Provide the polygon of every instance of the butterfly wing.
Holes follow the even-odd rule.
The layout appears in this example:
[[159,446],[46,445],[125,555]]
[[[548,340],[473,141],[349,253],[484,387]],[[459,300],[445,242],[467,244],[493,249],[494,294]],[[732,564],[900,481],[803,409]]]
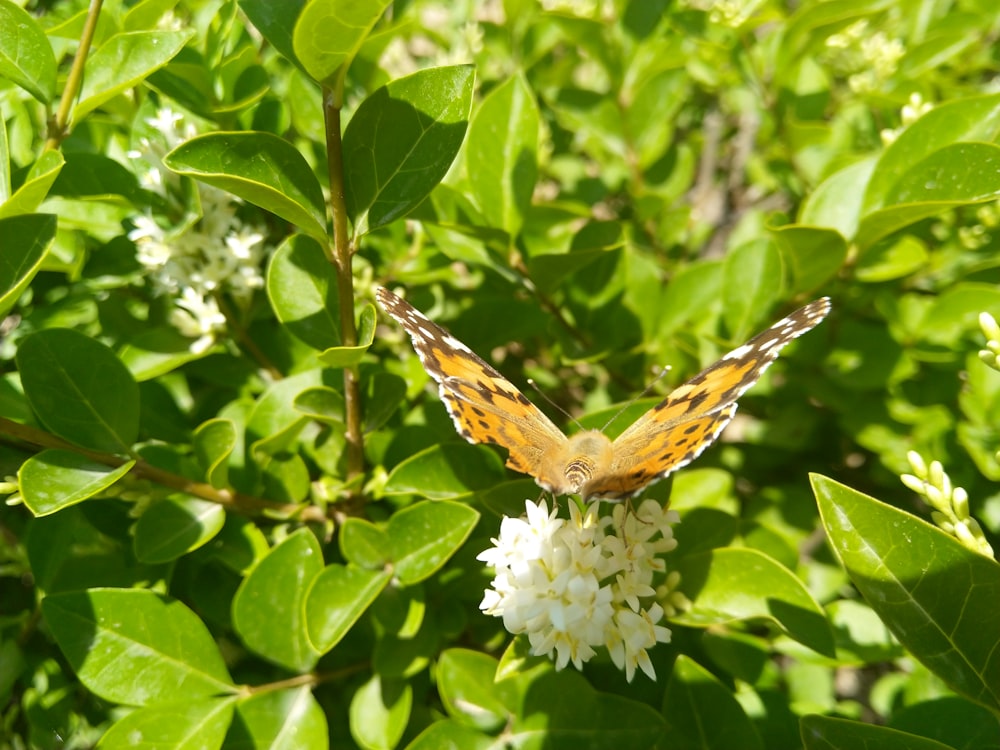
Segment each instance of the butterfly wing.
[[695,458],[716,439],[735,413],[737,399],[756,382],[764,371],[778,356],[782,348],[795,338],[809,331],[825,318],[830,309],[829,298],[821,298],[795,311],[749,341],[725,355],[718,361],[679,387],[622,433],[613,443],[614,459],[612,468],[607,477],[597,477],[586,489],[587,495],[622,498],[629,496],[687,464]]
[[555,479],[546,475],[544,455],[567,442],[566,438],[539,409],[498,372],[445,330],[431,321],[404,300],[382,287],[375,292],[379,303],[407,332],[426,371],[438,384],[441,399],[445,404],[459,433],[471,443],[488,443],[502,446],[509,451],[506,465],[516,471],[532,475],[541,486],[551,490]]

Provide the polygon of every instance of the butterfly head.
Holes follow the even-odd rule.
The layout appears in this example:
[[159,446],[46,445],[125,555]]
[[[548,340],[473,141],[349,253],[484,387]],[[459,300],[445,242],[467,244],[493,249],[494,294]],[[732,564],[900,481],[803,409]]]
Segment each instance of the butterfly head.
[[585,430],[572,436],[560,444],[552,447],[543,458],[543,464],[551,469],[550,476],[540,477],[538,482],[557,495],[570,494],[579,494],[586,499],[589,495],[588,486],[593,479],[604,475],[609,471],[615,458],[611,440],[598,430]]

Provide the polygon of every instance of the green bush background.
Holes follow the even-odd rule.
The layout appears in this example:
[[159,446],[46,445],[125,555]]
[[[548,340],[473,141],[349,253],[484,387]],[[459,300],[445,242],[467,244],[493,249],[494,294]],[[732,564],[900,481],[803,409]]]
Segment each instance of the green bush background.
[[[1000,375],[980,362],[979,312],[1000,312],[1000,94],[995,93],[1000,16],[991,2],[577,2],[180,2],[30,3],[0,3],[0,468],[10,500],[0,511],[0,734],[4,748],[130,747],[140,733],[152,747],[403,747],[1000,748],[1000,567],[921,520],[930,512],[899,480],[909,449],[942,462],[992,539],[1000,528]],[[827,294],[835,307],[829,319],[794,345],[741,402],[740,419],[694,464],[646,493],[680,510],[679,548],[667,557],[693,607],[670,621],[675,640],[651,650],[659,680],[626,682],[606,658],[558,673],[477,609],[490,576],[474,558],[538,488],[503,469],[499,453],[462,442],[398,326],[377,324],[374,287],[396,288],[524,389],[528,379],[586,426],[599,426],[669,367],[653,391],[665,392],[798,305]],[[171,326],[171,296],[154,293],[128,234],[145,213],[178,236],[213,218],[199,184],[239,197],[238,220],[263,228],[268,249],[266,288],[241,298],[218,293],[227,326],[200,349]],[[156,135],[148,120],[168,106],[200,133],[164,157],[172,194],[150,189],[130,151]],[[649,406],[640,400],[615,429]]]

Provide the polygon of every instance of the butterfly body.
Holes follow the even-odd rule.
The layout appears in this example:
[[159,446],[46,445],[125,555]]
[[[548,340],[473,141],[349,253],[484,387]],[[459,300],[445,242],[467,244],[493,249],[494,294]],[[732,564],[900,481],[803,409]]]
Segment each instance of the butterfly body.
[[507,379],[455,338],[389,290],[377,289],[378,302],[408,333],[427,372],[438,382],[439,392],[459,432],[468,442],[500,445],[508,450],[507,467],[532,476],[541,487],[557,495],[578,494],[584,498],[625,499],[690,462],[717,438],[737,410],[736,400],[751,387],[789,341],[812,329],[829,313],[830,301],[824,297],[796,311],[685,382],[613,440],[597,430],[586,430],[567,437]]

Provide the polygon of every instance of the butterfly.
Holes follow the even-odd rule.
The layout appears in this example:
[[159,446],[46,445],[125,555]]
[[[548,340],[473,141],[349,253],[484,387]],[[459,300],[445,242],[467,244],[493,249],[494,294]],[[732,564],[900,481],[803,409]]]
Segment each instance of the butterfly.
[[509,381],[457,339],[386,288],[377,289],[377,301],[408,333],[426,371],[438,384],[441,397],[459,433],[469,442],[499,445],[508,450],[507,467],[532,476],[542,488],[556,495],[577,494],[584,498],[626,499],[692,461],[719,436],[736,412],[738,398],[751,387],[791,340],[811,330],[825,318],[831,307],[829,298],[820,298],[799,309],[729,353],[674,390],[612,441],[599,430],[584,430],[567,437]]

